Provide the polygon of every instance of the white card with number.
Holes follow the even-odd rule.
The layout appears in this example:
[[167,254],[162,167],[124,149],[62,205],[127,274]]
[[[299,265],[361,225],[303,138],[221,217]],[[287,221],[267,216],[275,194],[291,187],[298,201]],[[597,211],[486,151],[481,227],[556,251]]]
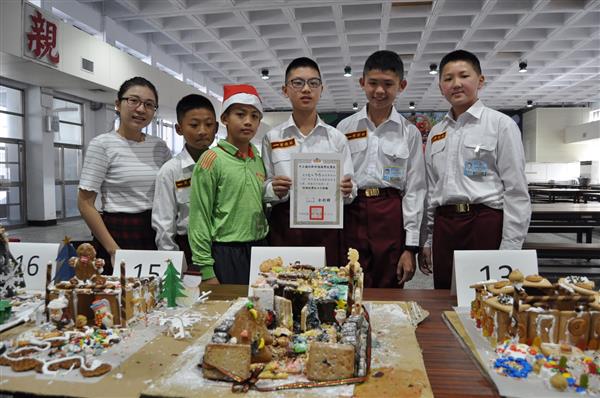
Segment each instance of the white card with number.
[[458,307],[468,307],[475,296],[475,292],[469,286],[481,281],[493,279],[497,280],[506,279],[512,270],[519,269],[524,276],[530,275],[538,273],[537,255],[535,250],[466,250],[466,251],[454,251],[454,267],[452,285],[452,293],[456,292],[457,297]]
[[45,291],[46,287],[46,275],[47,263],[52,262],[52,272],[51,276],[53,279],[56,272],[56,260],[60,244],[56,243],[32,243],[10,242],[9,248],[13,256],[21,265],[26,286],[26,290],[31,291]]
[[125,261],[125,272],[127,277],[156,276],[161,278],[168,267],[167,260],[171,260],[178,272],[181,273],[182,269],[184,256],[182,251],[164,251],[142,250],[117,250],[115,256],[115,264],[113,268],[113,276],[120,276],[120,262]]

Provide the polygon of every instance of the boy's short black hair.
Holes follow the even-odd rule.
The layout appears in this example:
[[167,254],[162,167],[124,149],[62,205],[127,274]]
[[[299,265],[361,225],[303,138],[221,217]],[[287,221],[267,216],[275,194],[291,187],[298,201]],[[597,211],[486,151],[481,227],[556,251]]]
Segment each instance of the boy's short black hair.
[[388,50],[380,50],[371,54],[366,60],[363,71],[363,78],[370,70],[393,71],[402,81],[403,79],[404,69],[402,60],[396,52]]
[[470,63],[479,76],[482,72],[480,62],[476,55],[470,52],[465,50],[460,49],[451,52],[445,55],[440,62],[440,68],[439,66],[440,74],[439,73],[440,79],[445,65],[450,62],[463,61]]
[[216,113],[213,105],[209,99],[201,95],[195,94],[190,94],[180,99],[176,107],[176,111],[178,123],[181,123],[187,112],[193,109],[207,109],[216,117]]
[[306,67],[314,69],[318,72],[320,78],[321,76],[320,70],[317,63],[313,60],[307,57],[302,57],[292,60],[286,69],[285,76],[285,81],[287,84],[288,77],[292,70],[302,67]]

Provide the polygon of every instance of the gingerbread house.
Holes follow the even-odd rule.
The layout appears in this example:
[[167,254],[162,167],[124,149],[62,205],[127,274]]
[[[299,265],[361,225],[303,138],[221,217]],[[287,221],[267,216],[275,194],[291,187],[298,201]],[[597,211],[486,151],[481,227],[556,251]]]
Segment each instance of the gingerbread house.
[[[471,316],[482,331],[483,335],[490,338],[490,342],[494,345],[510,338],[518,338],[519,342],[530,344],[535,341],[543,343],[574,345],[582,350],[597,350],[600,339],[600,293],[594,290],[594,283],[587,278],[579,276],[571,276],[560,279],[554,284],[538,275],[531,275],[524,278],[520,285],[506,281],[486,281],[471,286],[476,291],[476,297],[471,306]],[[519,302],[515,306],[515,298]],[[518,317],[514,316],[517,311]]]
[[231,317],[224,320],[215,328],[211,341],[206,347],[202,361],[203,376],[210,379],[244,381],[250,378],[253,370],[259,369],[258,379],[286,379],[289,375],[301,373],[312,382],[344,381],[349,379],[366,377],[370,367],[370,326],[368,314],[362,306],[362,274],[356,251],[351,251],[349,255],[350,262],[346,267],[338,268],[334,267],[320,268],[299,264],[284,266],[279,259],[269,260],[261,265],[261,273],[246,304]]

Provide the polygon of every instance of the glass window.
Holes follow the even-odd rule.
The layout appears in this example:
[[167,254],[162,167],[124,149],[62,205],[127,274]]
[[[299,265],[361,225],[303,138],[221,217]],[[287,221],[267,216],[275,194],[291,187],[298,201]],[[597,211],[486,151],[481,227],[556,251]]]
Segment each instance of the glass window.
[[71,123],[82,124],[82,115],[81,104],[56,98],[54,98],[53,103],[53,108],[56,113],[58,113],[60,121],[71,122]]
[[65,191],[64,202],[66,214],[66,217],[75,217],[80,215],[77,205],[78,185],[77,184],[73,185],[65,185]]
[[78,145],[82,145],[83,127],[80,125],[69,124],[61,122],[59,132],[55,133],[54,143],[60,143]]
[[23,116],[8,114],[0,112],[0,137],[5,138],[20,139],[20,140],[24,139],[23,126]]
[[58,98],[53,98],[53,105],[54,113],[59,115],[59,131],[55,133],[54,142],[75,145],[81,145],[83,140],[83,124],[82,105],[74,102]]
[[64,173],[63,177],[65,181],[72,181],[79,180],[80,172],[82,165],[82,150],[78,148],[64,148]]
[[56,215],[57,219],[64,218],[63,209],[63,186],[61,185],[55,185],[55,197]]
[[55,174],[55,178],[58,182],[62,180],[62,174],[61,147],[56,147],[55,145],[54,150],[54,154]]
[[0,111],[6,111],[21,114],[23,114],[23,94],[21,90],[15,89],[5,86],[0,86]]

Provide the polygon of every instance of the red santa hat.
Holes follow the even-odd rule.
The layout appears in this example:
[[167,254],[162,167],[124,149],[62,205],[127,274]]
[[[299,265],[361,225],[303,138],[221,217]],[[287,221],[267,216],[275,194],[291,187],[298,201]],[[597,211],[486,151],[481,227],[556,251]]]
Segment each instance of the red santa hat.
[[223,92],[224,92],[223,96],[222,113],[226,111],[232,104],[242,104],[254,106],[262,114],[263,110],[260,98],[256,89],[254,86],[245,84],[241,84],[237,85],[224,85]]

